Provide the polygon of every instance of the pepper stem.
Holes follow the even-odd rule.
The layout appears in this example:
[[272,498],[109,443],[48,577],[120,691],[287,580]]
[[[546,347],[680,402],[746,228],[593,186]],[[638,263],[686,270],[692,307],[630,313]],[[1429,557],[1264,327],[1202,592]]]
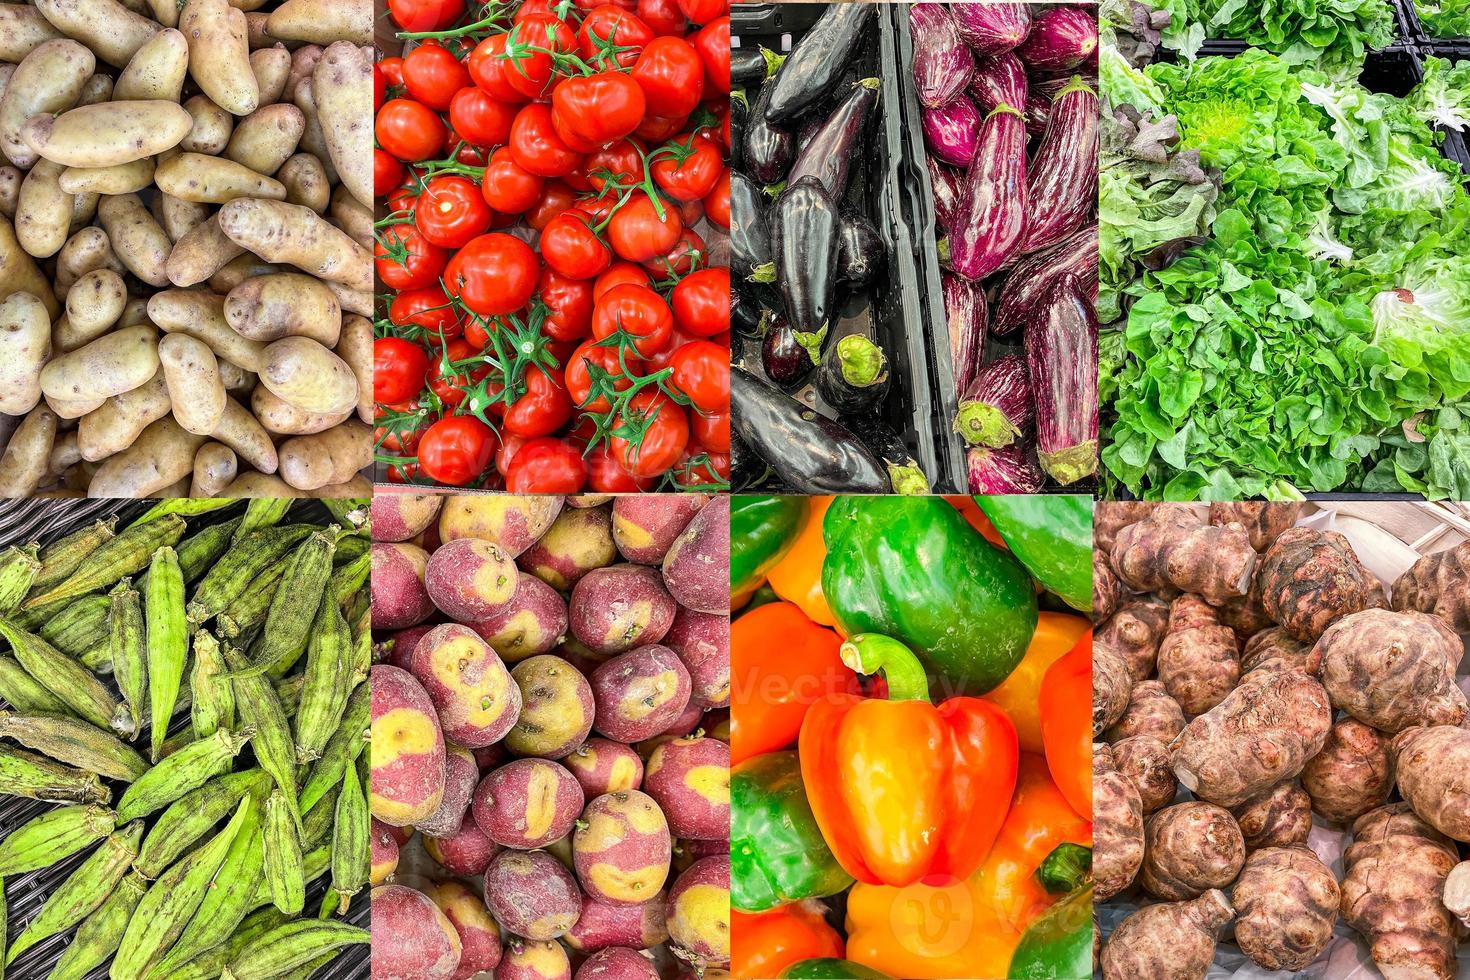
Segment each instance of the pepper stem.
[[1084,885],[1091,871],[1092,849],[1073,843],[1062,843],[1049,853],[1035,872],[1036,878],[1050,894],[1066,894]]
[[874,674],[881,670],[887,683],[889,701],[910,700],[929,701],[928,681],[923,666],[915,654],[901,642],[881,634],[863,633],[849,637],[840,647],[840,657],[848,667],[862,674]]

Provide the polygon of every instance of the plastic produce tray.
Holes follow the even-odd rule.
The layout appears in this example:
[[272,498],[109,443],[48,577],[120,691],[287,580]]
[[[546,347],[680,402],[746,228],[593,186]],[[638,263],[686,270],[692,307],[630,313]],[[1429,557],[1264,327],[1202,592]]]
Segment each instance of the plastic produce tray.
[[[145,512],[154,501],[93,500],[18,500],[0,502],[0,548],[37,541],[44,544],[100,519],[119,514],[119,526]],[[8,936],[14,938],[40,909],[47,898],[91,854],[91,847],[53,866],[4,879]],[[74,931],[70,930],[33,945],[5,970],[6,980],[44,980],[71,941]],[[349,947],[336,960],[312,974],[314,980],[355,980],[369,976],[370,951],[366,944]],[[59,805],[20,797],[4,797],[0,799],[0,838],[29,820]],[[366,928],[370,920],[370,902],[367,888],[355,897],[345,921]],[[299,504],[290,511],[294,518],[327,521],[332,516],[320,502],[311,501]],[[330,881],[324,877],[308,888],[304,914],[314,914]],[[237,516],[236,509],[227,509],[188,519],[191,527],[213,524]],[[88,980],[106,980],[109,963],[88,974]],[[174,725],[174,732],[189,724],[186,715]]]
[[[846,296],[830,329],[827,344],[852,332],[865,334],[882,347],[889,359],[893,385],[877,412],[899,434],[937,493],[963,489],[963,456],[946,452],[945,438],[954,409],[952,380],[946,391],[931,374],[933,362],[949,359],[947,344],[935,347],[926,325],[929,313],[916,245],[920,239],[906,221],[911,163],[904,143],[907,124],[897,79],[900,70],[890,8],[881,4],[876,13],[876,27],[860,58],[861,76],[882,78],[875,120],[870,120],[867,138],[870,152],[863,152],[844,203],[864,211],[876,225],[887,251],[886,271],[870,289]],[[732,47],[761,45],[785,55],[826,8],[820,4],[736,4],[732,9]],[[759,340],[740,338],[731,358],[759,375]],[[807,382],[790,394],[822,414],[835,415]]]

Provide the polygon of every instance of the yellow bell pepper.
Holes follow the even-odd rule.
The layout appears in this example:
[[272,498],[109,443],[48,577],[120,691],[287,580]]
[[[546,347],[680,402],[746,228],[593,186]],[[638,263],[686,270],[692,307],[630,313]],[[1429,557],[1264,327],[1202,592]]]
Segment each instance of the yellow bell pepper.
[[809,502],[809,518],[787,553],[767,574],[767,582],[777,595],[799,607],[808,618],[819,625],[835,626],[836,620],[827,603],[822,588],[822,569],[826,551],[822,528],[824,515],[832,502],[832,497],[812,497]]
[[1064,656],[1091,627],[1090,621],[1081,616],[1044,611],[1039,613],[1037,626],[1023,659],[1001,685],[983,696],[1002,708],[1015,724],[1021,751],[1041,754],[1044,750],[1041,729],[1039,694],[1043,678],[1051,665]]

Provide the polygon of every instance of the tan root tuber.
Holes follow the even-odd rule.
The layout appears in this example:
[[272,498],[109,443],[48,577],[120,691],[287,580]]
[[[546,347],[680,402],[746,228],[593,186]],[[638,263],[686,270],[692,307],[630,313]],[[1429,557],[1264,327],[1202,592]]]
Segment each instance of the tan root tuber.
[[1399,790],[1404,800],[1412,806],[1416,814],[1440,832],[1455,840],[1470,842],[1470,730],[1449,726],[1404,729],[1393,741]]
[[1306,843],[1312,826],[1311,799],[1301,787],[1291,782],[1285,782],[1231,810],[1241,830],[1248,850],[1285,847]]
[[1103,553],[1094,551],[1092,560],[1093,572],[1092,617],[1095,622],[1100,622],[1111,616],[1125,597],[1127,590],[1113,571]]
[[1093,648],[1093,679],[1092,730],[1094,738],[1098,738],[1121,717],[1128,704],[1132,686],[1132,680],[1126,662],[1118,655],[1107,649]]
[[1139,881],[1148,894],[1166,901],[1176,901],[1196,897],[1209,889],[1227,887],[1241,871],[1246,855],[1241,829],[1227,810],[1209,803],[1192,801],[1168,807],[1150,816],[1145,823],[1145,851]]
[[1167,634],[1161,643],[1157,661],[1158,677],[1168,692],[1188,715],[1199,715],[1219,704],[1235,686],[1240,674],[1236,636],[1233,631],[1219,623],[1214,608],[1195,595],[1182,595],[1172,603]]
[[1211,524],[1220,525],[1239,523],[1247,532],[1252,548],[1259,552],[1265,552],[1276,539],[1299,520],[1304,506],[1302,502],[1218,502],[1210,504],[1209,519]]
[[1456,866],[1450,873],[1446,879],[1443,892],[1443,902],[1447,909],[1457,917],[1466,930],[1470,932],[1470,861],[1465,861]]
[[1123,715],[1106,734],[1107,741],[1114,743],[1135,735],[1150,735],[1170,744],[1185,727],[1184,714],[1178,703],[1168,694],[1161,681],[1151,680],[1135,684]]
[[1220,932],[1230,921],[1235,913],[1223,892],[1213,889],[1191,901],[1150,905],[1125,918],[1109,938],[1102,952],[1101,964],[1103,980],[1204,980],[1211,964]]
[[1180,782],[1198,797],[1225,807],[1237,806],[1275,786],[1298,775],[1308,759],[1320,752],[1332,723],[1332,710],[1322,685],[1304,673],[1283,665],[1281,670],[1254,670],[1216,707],[1191,721],[1174,744],[1173,766]]
[[1257,558],[1244,529],[1235,524],[1219,527],[1205,524],[1187,504],[1160,504],[1147,519],[1118,531],[1111,554],[1113,567],[1123,581],[1136,591],[1157,592],[1171,588],[1200,595],[1213,605],[1246,593]]
[[1171,803],[1176,795],[1177,783],[1172,769],[1170,749],[1166,743],[1152,735],[1138,735],[1118,741],[1112,745],[1115,764],[1118,770],[1132,781],[1138,790],[1143,812],[1150,814]]
[[1126,527],[1146,519],[1158,504],[1150,501],[1122,501],[1108,502],[1097,503],[1094,509],[1093,535],[1094,541],[1094,550],[1110,555],[1117,533]]
[[1370,945],[1372,959],[1386,980],[1453,980],[1456,974],[1455,957],[1458,923],[1443,901],[1445,881],[1458,860],[1454,845],[1413,813],[1407,802],[1371,810],[1353,824],[1353,841],[1344,855],[1346,874],[1342,882],[1340,911],[1343,921],[1363,935]]
[[1334,706],[1382,732],[1395,733],[1416,725],[1459,725],[1469,710],[1464,693],[1455,685],[1454,678],[1463,650],[1461,640],[1440,618],[1428,614],[1370,609],[1341,618],[1324,632],[1317,645],[1321,677]]
[[1142,862],[1144,846],[1143,814],[1138,790],[1129,779],[1117,770],[1110,746],[1096,742],[1093,746],[1093,796],[1094,844],[1093,867],[1096,901],[1105,901],[1131,885]]
[[1094,650],[1105,648],[1123,657],[1135,682],[1143,681],[1153,673],[1160,643],[1167,629],[1170,604],[1153,596],[1136,596],[1125,600],[1110,617],[1094,631]]
[[1374,604],[1373,594],[1382,600],[1382,589],[1377,579],[1363,567],[1346,538],[1339,533],[1294,527],[1281,534],[1266,553],[1258,573],[1264,606],[1268,615],[1297,639],[1307,642],[1315,641],[1334,619],[1364,610]]
[[1385,803],[1394,786],[1394,769],[1389,739],[1375,729],[1355,719],[1347,718],[1334,724],[1321,751],[1308,761],[1301,774],[1302,786],[1311,798],[1313,810],[1326,820],[1349,825],[1365,813]]
[[1241,668],[1243,673],[1249,672],[1269,659],[1281,659],[1293,664],[1306,673],[1316,675],[1318,667],[1318,659],[1314,652],[1314,645],[1297,640],[1281,627],[1271,626],[1252,635],[1246,642],[1242,653]]
[[1310,850],[1301,846],[1262,848],[1249,856],[1231,894],[1236,908],[1235,939],[1243,952],[1266,970],[1303,971],[1328,946],[1339,911],[1340,889],[1332,871]]
[[1275,624],[1265,609],[1261,590],[1258,566],[1246,595],[1232,598],[1219,605],[1218,614],[1221,622],[1232,629],[1243,640]]
[[1392,588],[1392,608],[1399,611],[1412,610],[1436,615],[1458,633],[1470,633],[1470,540],[1451,549],[1423,557],[1395,581]]

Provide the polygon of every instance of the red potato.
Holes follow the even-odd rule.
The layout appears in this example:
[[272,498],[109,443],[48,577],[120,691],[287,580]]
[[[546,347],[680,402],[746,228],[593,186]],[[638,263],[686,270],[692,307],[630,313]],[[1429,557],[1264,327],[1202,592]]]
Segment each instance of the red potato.
[[419,640],[414,652],[412,673],[422,684],[436,709],[446,737],[461,745],[472,748],[493,744],[502,740],[516,723],[522,702],[521,691],[494,650],[471,628],[457,623],[438,625]]
[[683,713],[689,702],[691,686],[688,671],[673,651],[661,645],[649,644],[617,656],[600,666],[592,675],[591,684],[595,708],[595,729],[609,738],[624,742],[635,742],[650,738],[664,731]]
[[495,542],[513,559],[521,555],[546,532],[562,510],[563,498],[559,496],[520,496],[497,494],[493,495],[457,495],[447,497],[440,514],[439,533],[443,542],[464,538],[479,538]]
[[476,788],[471,805],[471,812],[478,827],[494,842],[505,847],[526,850],[544,847],[571,832],[583,807],[585,797],[579,783],[565,767],[545,759],[517,759],[486,775]]
[[612,511],[612,535],[619,551],[627,561],[645,565],[660,565],[670,546],[699,511],[710,499],[708,495],[689,494],[685,495],[621,496],[614,501]]
[[707,711],[702,726],[706,735],[729,744],[730,740],[730,712],[728,708]]
[[583,577],[572,590],[569,608],[569,621],[571,633],[594,653],[617,654],[641,645],[658,642],[670,627],[677,607],[656,570],[634,564],[624,564],[596,570]]
[[390,828],[373,818],[370,823],[370,883],[375,886],[382,884],[395,873],[399,861],[400,845]]
[[507,931],[526,939],[539,940],[555,939],[570,929],[580,916],[582,903],[581,893],[573,876],[555,857],[543,851],[506,850],[496,857],[484,875],[484,904]]
[[442,881],[433,886],[431,897],[455,929],[461,942],[462,952],[458,968],[454,975],[454,980],[466,980],[480,972],[493,970],[502,959],[502,944],[500,928],[487,909],[479,893],[460,881]]
[[689,523],[669,548],[662,564],[664,584],[679,606],[698,612],[729,614],[729,557],[730,553],[729,498],[722,495],[714,498]]
[[563,938],[571,948],[580,952],[589,953],[612,946],[645,949],[653,947],[669,939],[665,918],[665,897],[661,895],[640,904],[626,905],[615,905],[588,898],[584,900],[581,917]]
[[599,666],[611,658],[613,654],[598,653],[589,649],[579,640],[574,636],[568,635],[557,650],[557,655],[562,657],[584,674],[589,675]]
[[392,630],[413,626],[429,618],[436,610],[424,583],[425,569],[429,559],[428,553],[415,545],[400,543],[373,543],[371,547],[371,600],[374,628]]
[[505,745],[514,755],[558,759],[573,751],[585,741],[591,730],[594,718],[594,702],[591,687],[586,677],[561,658],[549,654],[530,658],[516,665],[511,674],[521,692],[522,706],[518,721],[505,738]]
[[578,880],[589,897],[610,904],[642,904],[661,890],[667,877],[672,853],[672,840],[665,817],[653,799],[640,791],[627,791],[603,795],[590,801],[573,835],[574,862]]
[[691,699],[685,710],[659,735],[674,737],[680,737],[687,736],[697,730],[703,719],[704,709]]
[[649,957],[635,950],[622,947],[609,947],[593,954],[579,967],[574,975],[574,980],[659,980],[659,973]]
[[458,934],[451,922],[427,894],[401,885],[387,885],[374,888],[371,893],[372,980],[454,980],[461,959],[462,947]]
[[668,631],[660,642],[674,651],[684,663],[691,677],[691,703],[707,708],[728,706],[730,698],[729,615],[700,613],[680,607]]
[[434,624],[425,623],[397,631],[389,635],[383,642],[374,645],[374,662],[385,662],[412,673],[412,661],[415,648],[419,640],[434,628]]
[[669,892],[666,913],[670,936],[675,945],[694,962],[720,966],[728,965],[730,955],[730,919],[729,893],[730,865],[728,855],[701,858],[680,874]]
[[527,941],[516,939],[508,944],[501,961],[494,974],[495,980],[571,980],[570,963],[565,949],[556,941]]
[[398,542],[407,541],[417,536],[433,523],[438,516],[444,499],[442,495],[381,494],[374,496],[370,511],[373,541]]
[[508,760],[509,755],[503,744],[478,747],[472,749],[481,772],[484,773],[496,768]]
[[642,789],[660,805],[675,838],[706,841],[728,840],[730,823],[729,746],[710,737],[676,738],[659,746],[649,759]]
[[594,508],[609,503],[616,498],[616,494],[580,494],[566,498],[566,506],[572,508]]
[[467,622],[483,620],[494,615],[509,604],[514,597],[519,581],[519,573],[513,559],[495,542],[477,538],[461,538],[445,543],[429,557],[424,576],[426,590],[436,606],[452,619]]
[[473,755],[469,750],[458,745],[450,744],[446,746],[446,772],[444,796],[439,808],[434,814],[416,824],[415,829],[427,837],[447,837],[457,833],[468,810],[475,790],[479,782],[479,768]]
[[445,779],[445,747],[437,713],[429,697],[414,676],[390,665],[381,664],[371,667],[371,814],[384,823],[404,828],[432,815],[442,802]]
[[425,849],[433,860],[452,874],[468,877],[482,874],[501,849],[492,841],[479,828],[472,815],[467,813],[461,822],[458,832],[451,836],[440,838],[425,838],[423,842]]
[[589,799],[608,793],[640,788],[644,774],[643,761],[631,746],[601,738],[592,738],[561,761],[576,779]]
[[487,619],[467,623],[507,662],[515,663],[532,656],[549,653],[565,638],[568,626],[567,603],[554,588],[529,573],[522,571],[512,600]]
[[567,591],[591,570],[612,565],[617,559],[618,553],[613,541],[611,508],[607,506],[587,509],[568,508],[560,514],[541,538],[518,558],[521,568],[556,590]]

